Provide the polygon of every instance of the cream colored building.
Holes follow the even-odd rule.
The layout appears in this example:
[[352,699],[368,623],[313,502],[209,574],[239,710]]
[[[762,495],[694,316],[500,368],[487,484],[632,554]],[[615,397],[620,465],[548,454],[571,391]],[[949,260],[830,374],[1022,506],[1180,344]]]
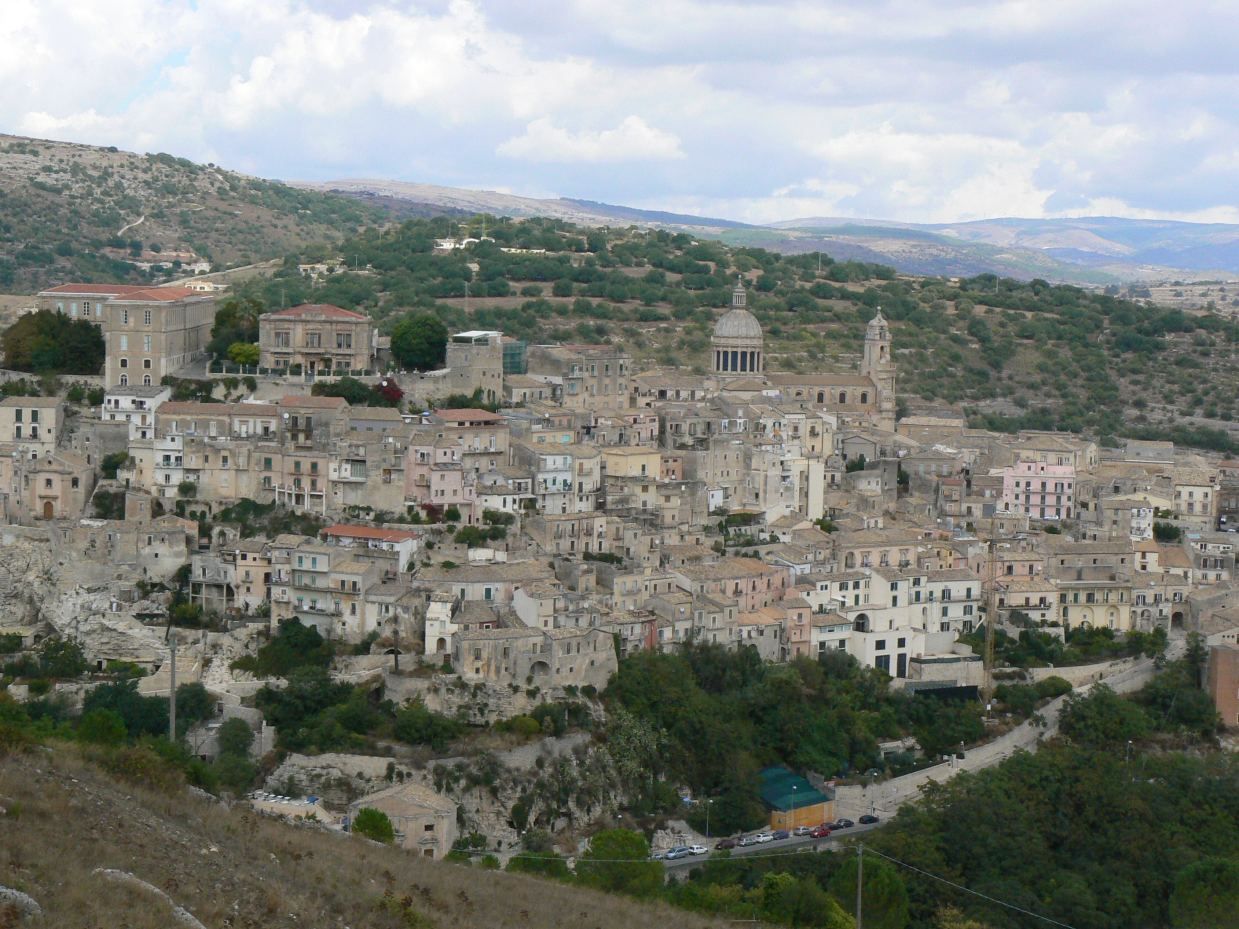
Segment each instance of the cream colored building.
[[217,305],[213,295],[201,294],[184,287],[153,287],[118,295],[107,301],[102,321],[106,348],[105,386],[158,385],[164,377],[205,356]]
[[17,451],[27,458],[35,458],[55,451],[63,414],[63,402],[57,397],[6,397],[0,404],[0,447]]
[[377,792],[353,802],[350,806],[350,816],[353,821],[362,809],[373,809],[384,813],[391,822],[396,834],[396,844],[426,858],[442,859],[451,851],[457,837],[456,818],[456,803],[431,789],[410,780]]
[[374,331],[370,317],[329,304],[304,304],[259,316],[260,367],[281,370],[299,366],[306,374],[317,374],[358,372],[371,369],[374,350]]

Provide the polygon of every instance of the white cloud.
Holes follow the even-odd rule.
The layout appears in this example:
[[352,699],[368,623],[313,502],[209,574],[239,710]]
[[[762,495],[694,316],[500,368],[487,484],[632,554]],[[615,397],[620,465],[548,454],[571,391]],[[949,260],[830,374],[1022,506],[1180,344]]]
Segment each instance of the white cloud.
[[8,0],[0,26],[0,124],[28,134],[177,154],[278,178],[385,176],[443,184],[538,191],[675,209],[695,203],[712,214],[759,221],[819,214],[931,221],[990,215],[1046,215],[1097,209],[1166,217],[1234,215],[1239,152],[1239,68],[1232,53],[1233,13],[1223,0],[1179,0],[1172,9],[1154,0],[768,0],[522,0],[521,4],[462,0],[184,0]]
[[507,157],[530,161],[603,163],[680,159],[684,157],[678,137],[651,126],[638,116],[629,116],[613,129],[572,132],[555,126],[547,117],[529,122],[523,134],[506,140],[498,146],[498,153]]

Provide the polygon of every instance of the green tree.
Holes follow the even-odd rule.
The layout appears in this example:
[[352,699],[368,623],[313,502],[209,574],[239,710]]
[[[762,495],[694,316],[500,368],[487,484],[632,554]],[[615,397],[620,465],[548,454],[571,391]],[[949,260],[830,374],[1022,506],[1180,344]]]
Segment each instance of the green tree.
[[64,314],[42,310],[20,317],[2,336],[6,367],[17,370],[44,373],[96,375],[102,366],[105,353],[104,341],[99,327],[84,319],[72,319]]
[[229,352],[232,345],[239,343],[256,343],[259,338],[259,317],[264,311],[265,307],[260,299],[234,297],[222,302],[216,312],[208,348],[215,358],[224,358]]
[[1148,733],[1149,722],[1145,713],[1138,705],[1118,695],[1107,685],[1096,685],[1086,694],[1074,693],[1067,697],[1060,715],[1060,731],[1079,744],[1096,747],[1113,747],[1142,737]]
[[423,371],[439,366],[444,362],[448,333],[446,327],[436,314],[423,312],[419,314],[410,313],[401,318],[394,326],[391,337],[391,350],[393,356],[404,368]]
[[200,682],[178,685],[176,693],[178,736],[183,736],[185,732],[195,724],[213,716],[215,711],[215,701]]
[[[869,929],[902,929],[909,924],[909,898],[903,880],[893,866],[870,855],[864,861],[862,890],[863,923]],[[859,865],[855,856],[851,856],[831,878],[828,887],[830,893],[844,910],[852,912],[855,906],[858,869]]]
[[1176,875],[1170,901],[1171,925],[1176,929],[1239,929],[1239,861],[1234,858],[1207,857],[1195,862],[1180,870]]
[[83,717],[97,710],[111,710],[124,722],[129,737],[136,738],[143,735],[162,736],[167,734],[169,722],[168,700],[164,698],[145,696],[138,692],[136,679],[101,685],[88,692],[83,703]]
[[253,366],[258,365],[260,358],[260,350],[259,345],[247,342],[234,342],[226,349],[229,360],[238,365]]
[[664,870],[660,862],[649,860],[650,851],[648,843],[641,833],[623,829],[612,829],[599,832],[591,838],[588,850],[578,861],[576,870],[579,880],[586,885],[609,892],[620,892],[638,896],[651,896],[662,888],[664,881]]
[[463,730],[463,726],[457,721],[427,709],[421,701],[415,701],[400,710],[395,716],[394,733],[398,739],[410,744],[425,744],[430,746],[436,751],[441,752],[447,749],[453,739],[457,738]]
[[49,678],[69,679],[77,677],[85,673],[88,667],[82,647],[75,642],[56,637],[44,640],[39,649],[39,668],[42,675]]
[[381,811],[367,807],[359,810],[351,826],[354,833],[385,844],[392,844],[395,839],[395,832],[389,817]]
[[308,666],[326,668],[330,665],[333,655],[332,649],[314,626],[303,625],[299,619],[294,618],[281,622],[275,637],[261,647],[255,656],[247,656],[234,662],[234,667],[267,676],[285,677],[295,669]]
[[233,717],[224,721],[219,730],[217,740],[220,754],[224,756],[228,755],[247,758],[254,739],[254,734],[249,724],[239,717]]
[[113,710],[100,708],[84,714],[77,727],[77,735],[80,740],[92,744],[112,746],[117,745],[124,741],[127,735],[127,730],[124,719]]
[[235,794],[239,796],[247,792],[253,785],[258,773],[258,767],[244,756],[232,754],[223,754],[212,764],[212,769],[219,782]]

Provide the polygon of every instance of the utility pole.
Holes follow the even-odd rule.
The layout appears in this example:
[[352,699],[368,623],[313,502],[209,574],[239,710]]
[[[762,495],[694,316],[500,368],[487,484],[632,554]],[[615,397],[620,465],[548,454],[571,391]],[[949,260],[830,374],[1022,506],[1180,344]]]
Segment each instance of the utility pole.
[[996,598],[996,539],[994,533],[994,524],[992,516],[990,522],[990,536],[988,540],[986,579],[986,607],[983,664],[983,698],[988,703],[993,698],[993,674],[995,635],[995,628],[997,619]]
[[176,730],[176,658],[177,638],[174,628],[169,635],[170,659],[170,690],[169,713],[169,740],[174,743],[177,741]]
[[857,845],[857,854],[858,870],[856,894],[856,929],[863,929],[862,887],[863,881],[863,842]]

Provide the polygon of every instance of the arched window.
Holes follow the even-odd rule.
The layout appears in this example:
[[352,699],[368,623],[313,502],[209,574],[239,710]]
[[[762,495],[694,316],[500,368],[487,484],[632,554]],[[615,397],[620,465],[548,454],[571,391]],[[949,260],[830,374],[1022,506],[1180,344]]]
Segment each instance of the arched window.
[[128,381],[127,374],[122,374],[120,377],[120,386],[128,386]]
[[847,404],[847,395],[846,391],[841,391],[839,395],[839,404]]
[[825,403],[825,395],[824,391],[819,391],[817,394],[817,403],[821,404]]
[[868,403],[868,392],[862,392],[860,396],[860,403],[864,404]]
[[143,380],[143,386],[151,386],[152,382],[151,375],[144,375]]

